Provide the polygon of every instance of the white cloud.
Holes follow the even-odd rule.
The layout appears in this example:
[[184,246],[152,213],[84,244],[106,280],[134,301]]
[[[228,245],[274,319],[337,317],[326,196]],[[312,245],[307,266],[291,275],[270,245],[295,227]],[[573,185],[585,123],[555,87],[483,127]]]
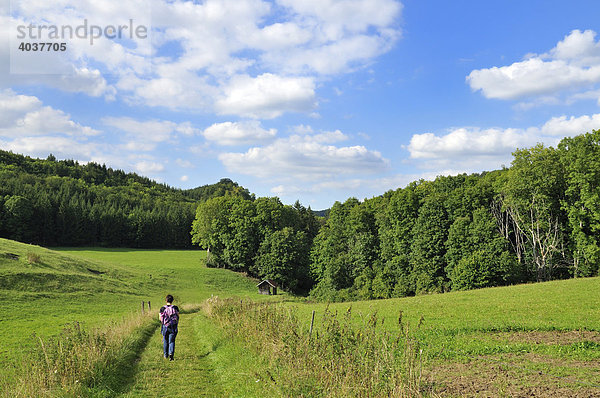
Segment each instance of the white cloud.
[[[66,36],[61,41],[67,44],[67,52],[39,52],[34,55],[20,52],[13,46],[9,46],[9,39],[17,41],[17,25],[28,26],[33,24],[33,38],[25,37],[24,41],[57,41],[47,38],[51,26],[59,27],[57,32],[61,32],[61,26],[70,27],[75,30],[87,21],[88,27],[92,25],[103,27],[110,25],[127,24],[132,17],[138,24],[149,25],[150,7],[140,7],[140,2],[129,1],[120,2],[67,0],[58,2],[11,2],[11,15],[0,15],[0,25],[6,29],[1,29],[0,58],[7,58],[7,65],[11,66],[12,74],[1,74],[0,84],[7,86],[18,84],[38,84],[50,86],[67,92],[82,93],[94,97],[103,97],[107,100],[115,100],[117,92],[116,88],[107,82],[106,77],[111,73],[119,75],[125,71],[136,69],[149,71],[151,63],[151,40],[133,40],[122,41],[103,38],[96,40],[92,46],[87,38],[69,37],[69,28],[65,32]],[[41,30],[42,36],[38,38],[37,26],[47,28]],[[5,54],[3,50],[11,50]]]
[[564,91],[583,90],[588,91],[591,85],[600,84],[600,42],[595,41],[596,32],[589,30],[584,31],[574,30],[547,53],[539,55],[531,55],[528,59],[505,66],[472,71],[466,79],[469,84],[474,91],[481,90],[484,96],[488,98],[507,99],[514,99],[532,96],[546,96],[559,94]]
[[[397,0],[331,0],[323,1],[207,0],[202,2],[157,0],[116,2],[108,0],[62,0],[58,2],[22,1],[12,11],[13,22],[40,23],[40,15],[44,15],[44,23],[77,26],[86,18],[92,23],[101,26],[116,25],[133,19],[137,25],[146,25],[151,28],[152,39],[128,41],[98,39],[92,47],[84,40],[69,41],[68,73],[63,76],[36,76],[34,80],[69,92],[79,92],[109,100],[119,97],[134,105],[139,104],[255,118],[275,118],[286,112],[311,112],[317,105],[315,90],[319,80],[334,74],[346,73],[370,63],[378,56],[390,50],[400,35],[397,23],[403,6]],[[0,84],[12,85],[17,77]]]
[[90,127],[84,126],[71,120],[70,115],[66,114],[62,111],[44,105],[37,97],[33,96],[20,95],[9,89],[0,91],[0,136],[9,137],[21,137],[26,136],[56,134],[78,136],[90,136],[100,134],[100,132]]
[[[64,91],[77,93],[81,92],[93,97],[99,97],[103,96],[108,100],[115,100],[117,92],[116,88],[108,84],[106,80],[98,69],[92,69],[85,67],[80,68],[73,68],[73,72],[69,74],[61,75],[60,78],[52,79],[44,77],[48,85],[58,88]],[[31,83],[29,76],[27,81]]]
[[525,129],[505,128],[491,128],[487,129],[473,128],[455,128],[444,134],[438,135],[432,133],[418,134],[413,135],[407,148],[410,153],[410,157],[418,161],[420,166],[428,169],[439,168],[447,168],[457,171],[476,171],[496,169],[503,164],[509,164],[512,159],[512,153],[515,149],[531,147],[539,143],[554,146],[564,137],[577,135],[600,128],[600,113],[589,116],[571,117],[563,116],[550,119],[540,127],[532,127]]
[[333,131],[327,131],[316,134],[310,136],[310,140],[320,143],[332,143],[344,141],[348,139],[348,136],[344,134],[339,130]]
[[155,119],[151,120],[141,121],[128,117],[106,117],[101,120],[106,125],[117,129],[126,133],[130,140],[125,146],[125,149],[149,151],[154,149],[158,143],[170,141],[176,134],[191,135],[195,134],[197,130],[193,128],[189,122],[177,123],[171,121],[157,120]]
[[187,182],[189,180],[189,176],[185,175],[184,175],[180,177],[180,181],[185,182]]
[[187,160],[184,160],[179,158],[177,159],[176,160],[176,164],[183,168],[193,168],[195,167],[193,163]]
[[225,88],[223,97],[217,101],[216,107],[219,113],[240,115],[246,117],[271,119],[279,116],[283,113],[288,111],[301,112],[308,112],[316,106],[314,79],[305,77],[281,77],[267,72],[255,78],[245,75],[235,76]]
[[262,127],[259,121],[246,121],[242,122],[232,122],[216,123],[204,130],[204,136],[207,140],[215,142],[219,145],[233,145],[256,144],[260,142],[273,139],[277,133],[277,129],[271,129],[267,130]]
[[317,136],[303,136],[293,135],[288,138],[276,140],[273,144],[263,147],[255,147],[250,149],[245,153],[223,153],[218,157],[230,172],[252,175],[258,178],[269,178],[275,180],[311,180],[339,175],[346,175],[351,174],[360,175],[371,174],[384,171],[389,168],[389,161],[376,151],[369,150],[363,146],[338,147],[331,145],[324,145]]
[[303,17],[308,19],[313,18],[323,26],[324,34],[329,40],[333,40],[337,39],[346,32],[362,32],[366,30],[371,26],[378,28],[385,28],[391,25],[401,10],[401,4],[395,1],[389,0],[307,0],[303,1],[285,0],[278,0],[278,3],[287,6]]
[[147,161],[140,161],[142,162],[137,162],[135,165],[135,169],[141,173],[145,175],[152,173],[162,172],[165,170],[165,166],[162,164],[157,162]]
[[598,90],[592,90],[586,91],[579,93],[574,94],[567,98],[567,104],[571,105],[571,104],[580,100],[597,100],[598,105],[600,106],[600,89],[596,89]]
[[432,133],[418,134],[412,136],[408,149],[413,159],[435,159],[444,157],[455,158],[462,158],[466,156],[493,156],[504,155],[511,152],[519,146],[535,145],[537,137],[515,129],[488,129],[482,130],[475,128],[456,128],[444,135],[439,136]]
[[558,136],[563,137],[568,136],[572,136],[600,129],[600,114],[595,114],[590,116],[586,115],[578,117],[571,116],[568,119],[567,116],[554,117],[544,124],[541,128],[541,133],[545,135]]
[[299,124],[301,125],[293,126],[290,130],[297,134],[308,134],[313,133],[313,128],[309,125]]
[[0,145],[2,149],[37,157],[44,158],[51,153],[60,158],[76,159],[80,161],[87,161],[91,160],[95,153],[98,153],[100,148],[97,144],[79,141],[72,137],[52,136],[38,136],[20,137],[10,140],[4,140],[0,139]]

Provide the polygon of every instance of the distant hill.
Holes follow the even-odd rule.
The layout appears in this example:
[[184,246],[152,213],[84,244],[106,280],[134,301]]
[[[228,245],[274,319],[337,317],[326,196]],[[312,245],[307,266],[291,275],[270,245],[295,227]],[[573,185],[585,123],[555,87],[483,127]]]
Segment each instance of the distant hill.
[[331,209],[326,209],[324,210],[312,210],[315,215],[320,217],[327,218],[329,215]]
[[223,178],[217,183],[203,186],[183,191],[184,195],[193,199],[201,201],[216,197],[232,195],[233,196],[239,196],[245,199],[254,200],[255,195],[250,193],[247,189],[227,178]]
[[83,165],[73,160],[57,160],[52,154],[46,159],[38,159],[0,150],[0,237],[47,246],[93,246],[163,248],[191,248],[190,230],[197,204],[212,197],[231,195],[251,199],[255,198],[249,191],[229,179],[223,179],[217,183],[187,190],[177,189],[138,175],[91,162]]
[[91,261],[71,256],[37,246],[0,238],[0,290],[33,294],[43,293],[55,295],[65,293],[85,292],[89,294],[93,292],[124,294],[134,295],[140,287],[140,281],[135,287],[126,281],[132,280],[133,275],[127,270],[117,265]]

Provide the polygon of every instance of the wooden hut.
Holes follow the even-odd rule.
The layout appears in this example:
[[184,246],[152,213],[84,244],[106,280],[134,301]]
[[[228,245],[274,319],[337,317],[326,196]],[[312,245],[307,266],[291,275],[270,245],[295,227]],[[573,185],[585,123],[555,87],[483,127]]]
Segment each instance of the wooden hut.
[[270,295],[277,295],[277,284],[273,281],[268,279],[261,282],[257,285],[257,286],[259,290],[259,294]]

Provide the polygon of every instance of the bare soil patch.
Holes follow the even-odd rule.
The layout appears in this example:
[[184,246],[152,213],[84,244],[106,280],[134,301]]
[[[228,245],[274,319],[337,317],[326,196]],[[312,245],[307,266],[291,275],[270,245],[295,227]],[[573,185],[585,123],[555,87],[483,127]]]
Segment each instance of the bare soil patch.
[[594,331],[529,331],[527,332],[505,332],[489,334],[492,338],[500,341],[517,342],[540,344],[565,345],[587,341],[595,342],[600,344],[600,332]]
[[424,374],[434,388],[435,392],[444,397],[508,397],[593,398],[600,397],[600,363],[595,362],[570,361],[562,359],[551,358],[533,354],[518,355],[513,354],[499,356],[487,356],[474,359],[466,363],[448,362],[437,363]]

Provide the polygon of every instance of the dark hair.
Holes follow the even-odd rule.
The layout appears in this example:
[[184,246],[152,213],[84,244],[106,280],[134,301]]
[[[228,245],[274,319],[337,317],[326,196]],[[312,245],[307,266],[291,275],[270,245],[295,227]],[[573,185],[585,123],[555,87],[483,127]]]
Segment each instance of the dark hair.
[[174,299],[172,295],[168,294],[166,297],[166,302],[168,303],[172,303]]

